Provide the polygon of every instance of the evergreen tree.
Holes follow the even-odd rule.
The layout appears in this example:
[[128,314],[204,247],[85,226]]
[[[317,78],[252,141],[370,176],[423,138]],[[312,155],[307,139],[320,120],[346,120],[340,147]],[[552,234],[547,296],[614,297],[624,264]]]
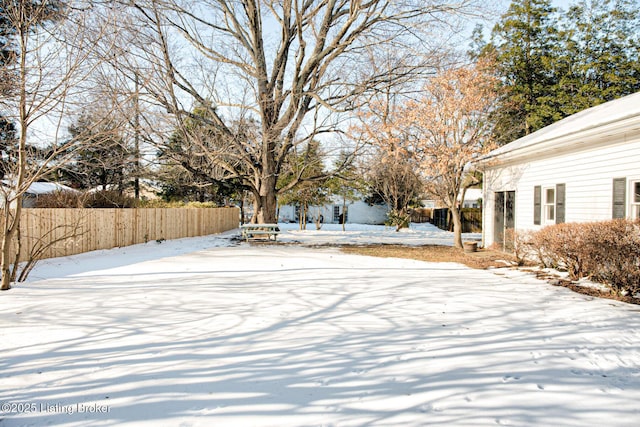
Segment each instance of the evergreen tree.
[[498,65],[498,72],[503,82],[505,100],[495,114],[497,137],[504,142],[508,142],[559,120],[562,116],[556,101],[557,71],[556,53],[560,35],[554,24],[557,19],[557,9],[553,8],[550,0],[514,0],[500,22],[493,28],[491,44],[485,48],[484,54],[493,54]]
[[[158,157],[162,165],[158,174],[162,191],[161,196],[168,201],[197,201],[201,202],[212,201],[222,204],[242,192],[244,188],[240,177],[227,173],[231,166],[216,160],[220,152],[229,152],[232,146],[227,140],[225,135],[213,126],[207,124],[212,112],[211,108],[199,106],[192,111],[192,117],[184,120],[158,152]],[[233,131],[236,138],[250,138],[256,124],[249,121],[235,122]],[[235,158],[237,163],[242,157],[244,153],[234,152],[228,157]],[[233,165],[236,169],[241,166]]]
[[0,96],[6,88],[5,84],[7,81],[6,66],[11,63],[15,55],[15,53],[12,44],[11,36],[13,32],[11,26],[11,22],[7,17],[4,4],[0,3],[0,78],[2,78],[2,83],[0,83]]
[[[278,181],[278,187],[288,189],[282,192],[278,201],[280,205],[287,204],[297,205],[300,209],[299,218],[301,230],[306,228],[306,220],[309,214],[309,208],[313,206],[319,207],[329,201],[329,190],[322,160],[323,156],[320,150],[320,143],[312,139],[305,147],[299,147],[290,153]],[[319,212],[315,217],[316,223],[320,226]]]
[[493,114],[495,125],[495,140],[499,143],[507,143],[584,109],[636,92],[640,89],[640,13],[637,7],[637,0],[581,0],[564,13],[552,7],[550,0],[514,0],[498,24],[493,29],[490,43],[483,41],[481,27],[473,32],[470,56],[474,59],[490,57],[497,63],[496,74],[501,79],[503,90],[500,104]]
[[[19,56],[15,37],[20,26],[27,26],[26,31],[30,31],[35,28],[60,18],[61,13],[64,3],[57,0],[36,0],[27,5],[20,8],[16,8],[16,2],[0,1],[0,106],[3,99],[15,94],[16,88],[16,80],[18,75],[14,67]],[[0,179],[4,178],[10,171],[10,166],[16,161],[18,146],[17,131],[14,119],[2,114],[4,109],[0,108]],[[26,147],[27,151],[34,152],[38,151],[31,147]],[[19,11],[23,16],[15,16]]]
[[65,161],[55,173],[72,187],[82,189],[89,189],[112,190],[122,194],[128,183],[128,176],[131,171],[131,156],[123,137],[119,131],[121,127],[105,118],[99,118],[89,114],[84,114],[68,129],[73,143],[69,145],[69,153],[70,159]]
[[[11,41],[10,37],[11,33],[10,22],[5,15],[3,5],[0,3],[0,98],[4,97],[10,90],[11,77],[11,73],[8,66],[11,64],[14,52],[11,47]],[[10,122],[7,118],[0,114],[0,179],[4,178],[8,170],[7,157],[11,146],[15,145],[16,132],[14,124]]]
[[16,140],[16,130],[14,124],[9,121],[4,117],[0,115],[0,179],[3,179],[10,170],[12,152],[15,152]]
[[358,200],[366,190],[366,186],[361,171],[359,171],[354,162],[354,157],[352,153],[342,152],[334,164],[335,169],[342,172],[329,178],[327,182],[327,187],[331,195],[340,197],[342,204],[342,228],[345,232],[345,224],[346,220],[347,202]]
[[637,92],[640,88],[640,14],[635,0],[582,0],[569,9],[565,17],[565,53],[561,60],[564,65],[564,72],[560,79],[558,92],[563,115],[569,115],[595,105]]

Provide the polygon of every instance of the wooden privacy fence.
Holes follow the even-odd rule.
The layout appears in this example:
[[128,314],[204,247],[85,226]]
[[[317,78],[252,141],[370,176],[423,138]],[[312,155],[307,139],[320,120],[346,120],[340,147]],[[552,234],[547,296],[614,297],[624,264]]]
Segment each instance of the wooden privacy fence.
[[[482,232],[482,208],[463,208],[461,212],[462,232],[466,233],[471,232]],[[433,210],[432,223],[440,229],[445,230],[452,231],[453,227],[453,223],[451,218],[451,214],[448,208],[439,208]]]
[[152,208],[130,209],[84,209],[44,208],[42,209],[23,209],[21,224],[22,247],[21,260],[27,260],[34,251],[39,251],[38,259],[66,256],[95,250],[126,246],[152,241],[165,240],[214,234],[237,228],[239,224],[239,208]]

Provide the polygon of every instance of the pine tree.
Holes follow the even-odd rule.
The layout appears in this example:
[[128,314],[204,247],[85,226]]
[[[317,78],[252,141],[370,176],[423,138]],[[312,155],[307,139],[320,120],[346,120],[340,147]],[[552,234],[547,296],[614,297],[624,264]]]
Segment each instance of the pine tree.
[[[160,148],[158,156],[161,166],[158,176],[162,190],[162,197],[169,201],[215,201],[220,203],[245,189],[242,179],[228,170],[235,168],[240,169],[240,166],[227,164],[217,159],[221,152],[226,152],[237,162],[244,154],[233,150],[228,137],[213,126],[208,124],[213,108],[200,105],[193,108],[192,117],[183,120],[170,137]],[[233,128],[228,130],[238,139],[250,139],[255,131],[256,124],[250,120],[232,122]]]
[[496,74],[502,80],[503,90],[500,105],[492,116],[496,124],[495,138],[498,143],[507,143],[584,109],[636,92],[640,90],[640,12],[637,7],[637,0],[581,0],[565,13],[552,7],[550,0],[514,0],[500,21],[493,29],[491,41],[485,44],[480,28],[474,30],[470,58],[490,57],[497,63]]
[[366,189],[366,185],[362,176],[362,171],[359,171],[354,162],[354,158],[353,154],[345,151],[340,154],[334,165],[335,170],[341,171],[340,173],[332,176],[327,182],[328,188],[331,195],[340,197],[342,204],[342,213],[341,220],[342,230],[345,231],[345,223],[348,217],[344,214],[347,212],[347,202],[358,200]]
[[495,113],[497,137],[503,142],[511,141],[554,122],[563,117],[556,102],[557,74],[555,53],[558,45],[559,33],[552,23],[556,20],[557,10],[551,6],[551,0],[514,0],[501,21],[493,28],[491,44],[485,47],[485,54],[492,53],[498,65],[498,72],[502,79],[504,86],[505,102]]
[[[11,38],[10,40],[11,31],[10,22],[5,15],[4,10],[2,5],[0,5],[0,98],[5,96],[11,89],[11,71],[8,66],[11,64],[14,53],[11,47]],[[0,113],[0,179],[4,178],[8,170],[8,166],[6,163],[10,147],[15,144],[16,132],[15,125]]]
[[73,188],[87,189],[112,190],[122,194],[126,186],[128,176],[131,171],[131,156],[120,130],[122,126],[106,118],[86,113],[68,128],[72,142],[69,146],[70,159],[62,164],[56,173]]
[[[318,141],[313,140],[308,144],[293,151],[289,155],[283,171],[279,176],[278,187],[286,190],[282,191],[278,201],[279,205],[292,204],[299,206],[300,210],[299,218],[301,230],[306,228],[306,220],[309,214],[309,208],[313,206],[319,207],[329,201],[329,190],[322,160],[323,156]],[[319,227],[319,212],[314,218]]]
[[564,56],[561,60],[565,67],[558,89],[563,115],[569,115],[598,104],[619,98],[640,90],[640,14],[635,0],[583,0],[570,8],[565,17],[566,37],[564,41]]

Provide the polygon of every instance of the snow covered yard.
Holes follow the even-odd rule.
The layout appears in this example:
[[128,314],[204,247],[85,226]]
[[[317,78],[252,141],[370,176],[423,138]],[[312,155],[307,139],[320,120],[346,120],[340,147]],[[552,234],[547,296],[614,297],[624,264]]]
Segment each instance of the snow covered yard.
[[484,426],[489,425],[638,426],[640,419],[640,313],[637,306],[587,297],[548,284],[513,270],[481,271],[450,263],[436,263],[346,255],[335,249],[280,245],[230,245],[229,240],[212,236],[104,251],[43,262],[33,274],[32,281],[0,295],[0,401],[3,405],[0,426],[34,425],[217,426]]
[[[419,224],[412,224],[410,228],[396,232],[394,227],[357,224],[347,224],[345,233],[340,224],[323,224],[321,229],[317,231],[314,223],[307,224],[307,230],[299,230],[299,224],[279,224],[283,232],[277,239],[283,242],[294,242],[311,245],[358,245],[374,243],[379,244],[395,244],[411,246],[429,245],[438,245],[453,246],[452,233],[441,230],[429,223]],[[463,240],[481,241],[481,233],[463,233]]]

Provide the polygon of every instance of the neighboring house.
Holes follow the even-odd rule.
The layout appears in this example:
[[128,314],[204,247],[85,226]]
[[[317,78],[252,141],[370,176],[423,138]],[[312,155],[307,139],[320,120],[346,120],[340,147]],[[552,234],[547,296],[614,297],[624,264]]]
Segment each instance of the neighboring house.
[[[58,191],[65,191],[76,192],[78,191],[61,184],[52,182],[35,182],[30,185],[28,190],[24,193],[23,198],[22,207],[29,208],[35,207],[38,197]],[[2,183],[2,191],[0,191],[0,201],[4,202],[6,195],[11,193],[11,189],[7,187],[8,181],[4,180]]]
[[[474,188],[468,188],[465,193],[464,200],[461,208],[482,208],[483,191],[482,189]],[[422,207],[430,209],[443,208],[445,207],[443,203],[432,199],[425,199],[421,201]]]
[[[347,201],[346,206],[346,218],[345,223],[371,224],[382,224],[387,220],[387,205],[371,205],[361,200],[357,201]],[[341,198],[336,197],[332,202],[318,207],[318,206],[309,207],[307,218],[310,222],[316,219],[318,215],[322,215],[323,223],[336,224],[340,224],[343,213],[343,203]],[[279,207],[279,213],[278,218],[280,222],[298,222],[299,215],[299,211],[296,206],[288,205],[284,205]]]
[[468,188],[465,193],[465,195],[463,203],[462,208],[481,208],[482,206],[483,194],[483,190],[478,188]]
[[607,220],[614,218],[638,218],[640,214],[640,92],[580,112],[495,150],[477,161],[475,166],[484,172],[484,198],[483,237],[484,245],[504,244],[505,229],[535,230],[550,224]]
[[[139,182],[139,198],[143,200],[157,200],[161,198],[157,194],[161,192],[161,189],[156,182],[142,178]],[[106,191],[120,191],[118,184],[108,184],[105,186],[102,185],[88,189],[86,193],[94,193]],[[131,198],[135,197],[135,190],[131,184],[124,189],[123,194],[124,195]]]

